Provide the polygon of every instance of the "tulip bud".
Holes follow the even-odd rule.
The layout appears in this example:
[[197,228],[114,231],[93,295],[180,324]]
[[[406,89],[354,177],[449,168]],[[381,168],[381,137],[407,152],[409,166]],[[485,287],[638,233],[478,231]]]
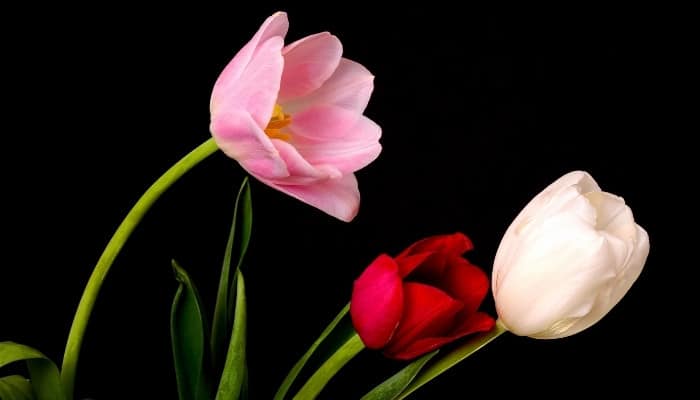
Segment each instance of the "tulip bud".
[[493,267],[492,286],[497,310],[501,323],[514,334],[546,339],[570,336],[592,326],[613,308],[630,288],[641,272],[649,251],[649,240],[646,231],[635,223],[632,212],[622,198],[602,191],[592,177],[586,172],[576,171],[564,175],[531,200],[510,225],[499,246]]
[[438,235],[419,240],[394,258],[383,253],[371,263],[354,283],[350,308],[350,312],[354,327],[365,345],[371,349],[382,349],[387,357],[403,360],[409,360],[473,333],[489,331],[495,323],[492,317],[477,310],[488,291],[488,276],[481,270],[461,255],[473,248],[472,242],[464,234],[456,233],[449,235]]

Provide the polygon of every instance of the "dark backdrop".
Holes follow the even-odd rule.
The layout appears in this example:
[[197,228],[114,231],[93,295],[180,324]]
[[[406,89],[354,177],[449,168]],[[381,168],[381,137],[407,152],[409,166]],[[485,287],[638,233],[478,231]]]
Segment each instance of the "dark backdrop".
[[[547,342],[507,335],[416,393],[415,399],[454,399],[517,390],[522,396],[553,397],[561,393],[625,393],[631,381],[642,389],[677,388],[661,371],[672,366],[658,341],[671,323],[670,237],[663,198],[668,186],[660,156],[676,143],[673,132],[658,130],[664,98],[658,95],[659,19],[613,10],[545,12],[457,10],[426,6],[383,11],[351,4],[306,7],[248,5],[244,7],[94,8],[24,10],[6,14],[23,22],[7,34],[3,150],[3,232],[0,286],[0,340],[12,340],[34,346],[59,361],[72,316],[89,273],[115,227],[145,188],[178,158],[209,137],[209,95],[218,73],[272,11],[283,9],[289,12],[291,40],[327,29],[343,40],[345,55],[366,65],[376,76],[374,94],[366,113],[383,127],[383,151],[378,160],[358,174],[362,196],[361,212],[351,224],[343,223],[254,181],[252,185],[255,214],[253,239],[246,267],[249,304],[249,360],[252,399],[270,398],[283,376],[350,295],[352,279],[380,252],[396,253],[420,237],[457,231],[468,233],[477,247],[468,257],[489,272],[502,233],[526,202],[553,180],[573,169],[587,169],[604,189],[623,196],[651,237],[651,253],[640,279],[618,306],[596,326],[571,338]],[[163,197],[131,238],[106,281],[87,333],[79,370],[78,394],[98,399],[133,398],[135,388],[158,398],[175,398],[168,325],[170,303],[176,287],[168,260],[175,258],[190,270],[209,307],[212,303],[235,192],[244,174],[237,164],[219,153],[196,168]],[[365,352],[330,385],[324,398],[356,398],[396,367],[376,353]],[[494,312],[490,296],[484,308]]]

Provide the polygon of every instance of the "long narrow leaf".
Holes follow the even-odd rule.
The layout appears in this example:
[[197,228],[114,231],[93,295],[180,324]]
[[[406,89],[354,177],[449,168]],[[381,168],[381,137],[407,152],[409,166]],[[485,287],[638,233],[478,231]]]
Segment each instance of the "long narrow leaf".
[[206,320],[198,292],[194,284],[185,270],[173,260],[172,265],[177,281],[180,283],[173,301],[171,311],[171,336],[178,391],[180,400],[205,400],[211,397],[207,383],[205,370],[207,327]]
[[13,375],[0,378],[0,399],[25,400],[34,400],[33,390],[28,379],[18,375]]
[[416,390],[436,377],[482,348],[487,344],[506,331],[504,327],[498,322],[489,332],[482,333],[473,337],[451,351],[442,355],[437,359],[430,363],[427,367],[423,369],[400,395],[397,400],[404,399]]
[[244,375],[241,390],[240,400],[248,400],[249,396],[249,392],[248,381],[249,379],[248,374],[247,363],[244,367]]
[[313,343],[303,356],[296,363],[285,378],[274,397],[274,400],[283,400],[292,385],[299,374],[310,358],[321,344],[336,327],[338,324],[348,312],[350,304],[348,302],[341,310],[331,322],[323,331],[321,334]]
[[439,350],[436,350],[413,361],[391,377],[383,382],[360,399],[363,400],[395,400],[401,393],[413,380],[426,363],[437,354]]
[[247,177],[242,182],[236,199],[231,226],[226,246],[218,288],[213,321],[211,341],[211,349],[212,359],[217,372],[223,367],[224,359],[227,349],[233,311],[231,307],[235,300],[235,293],[230,292],[234,285],[230,276],[236,277],[235,271],[231,274],[231,269],[234,246],[239,218],[239,208],[243,208],[243,219],[246,223],[241,224],[243,232],[241,234],[242,238],[239,247],[239,255],[236,265],[236,269],[242,258],[241,249],[247,249],[250,232],[250,214],[246,218],[246,213],[250,213],[251,206],[250,201],[250,186]]
[[329,357],[322,364],[310,377],[293,398],[293,400],[311,400],[316,398],[334,376],[351,360],[365,348],[364,344],[357,333],[351,336]]
[[30,347],[13,342],[7,341],[3,342],[0,342],[0,368],[14,362],[31,359],[48,359],[40,352]]
[[19,361],[26,361],[30,376],[31,385],[35,395],[38,400],[65,400],[65,395],[61,383],[58,369],[54,363],[40,352],[30,347],[12,342],[0,342],[0,367]]
[[230,343],[216,398],[216,400],[238,400],[241,396],[243,390],[243,386],[247,375],[246,362],[246,329],[247,319],[245,286],[243,276],[239,269],[236,273],[236,284],[237,290],[234,320]]
[[[250,185],[246,177],[239,193],[236,206],[239,210],[239,219],[236,223],[238,224],[237,228],[240,238],[235,246],[238,250],[238,258],[236,264],[236,271],[242,267],[245,255],[246,255],[250,240],[252,228],[252,201]],[[229,290],[229,295],[228,320],[232,321],[235,301],[236,285],[231,284]]]

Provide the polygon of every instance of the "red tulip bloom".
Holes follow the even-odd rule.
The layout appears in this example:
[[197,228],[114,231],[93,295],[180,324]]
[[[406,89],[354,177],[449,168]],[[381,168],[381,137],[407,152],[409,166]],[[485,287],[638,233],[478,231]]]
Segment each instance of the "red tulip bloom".
[[496,321],[485,313],[477,311],[488,290],[489,284],[487,275],[461,255],[474,247],[472,243],[463,233],[456,234],[435,236],[418,241],[394,258],[384,254],[376,258],[354,283],[350,311],[354,327],[365,345],[372,349],[381,349],[387,357],[402,360],[414,358],[467,335],[490,330]]

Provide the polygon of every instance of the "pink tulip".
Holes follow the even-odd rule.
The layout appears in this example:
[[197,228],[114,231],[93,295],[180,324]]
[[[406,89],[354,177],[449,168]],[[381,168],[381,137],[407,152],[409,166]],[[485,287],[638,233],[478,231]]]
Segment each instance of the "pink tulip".
[[214,86],[211,101],[211,132],[220,149],[230,157],[238,161],[243,168],[262,182],[344,221],[351,221],[358,212],[360,197],[355,172],[372,162],[380,153],[381,127],[363,115],[373,89],[373,75],[362,65],[342,57],[342,46],[338,38],[326,32],[308,36],[286,46],[284,40],[288,27],[287,14],[279,12],[266,19],[258,31],[223,70]]

